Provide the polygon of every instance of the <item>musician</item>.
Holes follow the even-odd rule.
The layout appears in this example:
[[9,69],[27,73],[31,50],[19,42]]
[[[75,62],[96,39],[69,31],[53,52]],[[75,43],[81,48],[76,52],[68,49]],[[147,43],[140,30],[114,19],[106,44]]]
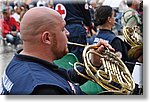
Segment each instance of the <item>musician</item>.
[[[121,20],[123,26],[127,26],[132,27],[138,26],[142,35],[143,31],[143,27],[142,16],[138,13],[139,9],[141,10],[142,10],[142,0],[127,0],[127,3],[128,9],[126,9],[126,10],[123,14]],[[143,92],[139,92],[142,90],[143,83],[142,82],[142,77],[143,63],[142,65],[143,61],[143,49],[139,48],[135,51],[137,52],[133,52],[134,56],[132,59],[130,58],[132,61],[133,62],[135,63],[135,66],[134,66],[132,75],[134,79],[136,84],[136,88],[134,94],[140,94]],[[133,46],[131,46],[127,43],[125,41],[125,43],[127,47],[128,51],[131,51],[131,47]],[[139,8],[141,7],[141,9]]]
[[128,9],[126,9],[125,13],[124,11],[121,19],[121,22],[123,26],[127,26],[132,27],[140,25],[139,26],[142,24],[139,13],[136,11],[139,10],[140,4],[140,0],[127,0],[127,3]]
[[[62,13],[62,15],[66,22],[66,28],[70,33],[69,37],[68,35],[68,39],[71,43],[72,42],[78,43],[86,45],[87,43],[86,39],[87,33],[85,27],[86,26],[88,30],[90,29],[92,25],[91,21],[91,17],[88,5],[88,2],[84,2],[87,0],[57,0],[55,1],[56,0],[52,1],[54,2],[54,6],[55,10],[57,10],[61,15]],[[75,54],[80,62],[82,62],[82,52],[84,48],[79,46],[72,45],[68,45],[69,51],[70,52]]]
[[123,61],[127,60],[127,50],[122,40],[113,33],[112,30],[111,30],[115,23],[114,13],[115,15],[115,13],[113,9],[109,6],[101,6],[97,8],[95,13],[96,23],[97,27],[98,25],[99,31],[94,41],[94,43],[97,43],[98,42],[100,38],[107,40],[115,50],[115,51],[119,53]]
[[[102,7],[98,7],[96,10],[95,15],[96,21],[95,25],[97,25],[97,26],[99,30],[99,31],[93,42],[96,43],[98,42],[100,38],[107,40],[111,46],[115,49],[115,51],[120,57],[123,61],[124,63],[128,61],[129,59],[128,60],[128,55],[127,48],[124,42],[112,32],[112,28],[114,25],[115,24],[114,11],[112,8],[113,7],[107,6],[100,6]],[[132,73],[134,66],[133,64],[126,64],[130,72],[131,73]]]
[[[65,28],[65,22],[59,13],[54,10],[50,8],[44,7],[35,7],[26,12],[21,21],[20,28],[21,34],[21,38],[23,41],[23,50],[18,51],[13,58],[6,69],[5,69],[2,80],[2,85],[3,87],[2,94],[43,94],[60,95],[64,94],[66,95],[71,94],[69,95],[78,94],[84,94],[81,90],[79,86],[80,85],[87,81],[86,79],[82,78],[72,69],[67,71],[64,69],[60,68],[53,63],[53,61],[62,58],[68,52],[67,43],[67,39],[66,35],[68,32]],[[106,41],[102,40],[98,43],[97,44],[98,48],[96,51],[100,53],[104,50],[104,47],[108,47],[110,50],[114,50]],[[84,68],[80,67],[77,69],[84,73],[85,73]],[[97,63],[93,63],[94,65]],[[79,82],[78,84],[76,83]]]
[[[132,27],[139,26],[141,31],[142,31],[143,28],[142,25],[143,27],[142,22],[142,18],[141,20],[140,15],[137,10],[139,10],[140,6],[140,0],[127,0],[127,4],[128,8],[124,11],[122,16],[121,19],[121,23],[123,27],[126,26]],[[128,52],[130,50],[131,46],[127,44],[126,44]]]

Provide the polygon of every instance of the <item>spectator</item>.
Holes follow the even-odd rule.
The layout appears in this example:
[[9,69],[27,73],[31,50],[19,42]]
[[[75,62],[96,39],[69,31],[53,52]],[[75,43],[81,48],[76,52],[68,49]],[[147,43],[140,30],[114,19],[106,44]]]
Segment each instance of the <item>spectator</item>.
[[2,36],[7,39],[8,43],[9,41],[10,43],[15,45],[16,47],[19,42],[20,38],[20,34],[18,33],[20,30],[20,28],[18,24],[13,17],[10,17],[10,9],[6,7],[3,11],[4,21],[3,19],[2,28]]
[[19,6],[15,6],[14,9],[15,11],[13,15],[10,16],[13,17],[18,23],[19,25],[20,23],[20,15],[22,11],[21,7]]

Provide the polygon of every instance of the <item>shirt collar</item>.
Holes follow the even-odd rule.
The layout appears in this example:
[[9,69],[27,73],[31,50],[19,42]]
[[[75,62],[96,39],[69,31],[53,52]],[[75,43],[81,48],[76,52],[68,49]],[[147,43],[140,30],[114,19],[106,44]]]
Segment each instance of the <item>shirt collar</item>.
[[39,64],[49,69],[54,70],[58,70],[58,66],[53,63],[51,63],[49,62],[36,57],[26,55],[20,54],[19,53],[23,50],[20,50],[15,53],[15,57],[17,60],[29,62],[34,62]]
[[111,30],[105,29],[101,29],[100,28],[99,33],[108,32],[110,32],[110,34],[114,34]]
[[134,9],[129,7],[127,10],[131,10],[137,13],[139,13]]

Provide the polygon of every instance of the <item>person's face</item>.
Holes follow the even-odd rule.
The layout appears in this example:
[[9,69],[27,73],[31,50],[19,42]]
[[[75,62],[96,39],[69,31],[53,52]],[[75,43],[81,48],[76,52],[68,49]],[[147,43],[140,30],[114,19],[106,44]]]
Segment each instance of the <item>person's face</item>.
[[55,36],[56,35],[53,40],[54,40],[54,43],[52,47],[53,52],[55,55],[57,60],[58,59],[62,57],[68,53],[67,40],[68,42],[67,38],[67,34],[70,33],[66,30],[65,25],[66,24],[64,20],[62,18],[61,21],[59,25],[58,24],[55,30],[57,30],[54,32],[56,32]]
[[10,11],[8,9],[4,14],[4,20],[7,20],[5,21],[9,20],[10,16]]
[[17,7],[16,11],[19,15],[21,12],[21,7]]
[[138,0],[134,0],[133,3],[135,5],[136,9],[139,9],[140,5],[140,2],[142,1]]

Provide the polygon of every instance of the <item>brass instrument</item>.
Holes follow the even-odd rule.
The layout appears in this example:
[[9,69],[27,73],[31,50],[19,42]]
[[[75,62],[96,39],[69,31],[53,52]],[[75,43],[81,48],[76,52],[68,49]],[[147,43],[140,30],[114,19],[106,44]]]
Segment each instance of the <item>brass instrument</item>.
[[[84,64],[79,62],[77,62],[74,64],[74,68],[77,73],[83,77],[92,81],[96,83],[108,91],[105,92],[113,92],[119,94],[132,94],[133,91],[135,87],[135,84],[131,75],[128,69],[124,63],[123,63],[121,59],[108,49],[104,50],[100,55],[99,53],[95,51],[98,47],[94,45],[88,45],[84,47],[83,54],[82,53]],[[92,65],[91,60],[90,60],[93,54],[99,56],[100,61],[101,65],[100,67],[95,67],[97,66]],[[77,67],[78,65],[86,67],[85,68],[87,76],[81,73],[77,70]],[[79,44],[69,42],[69,44],[73,44],[78,46]]]
[[143,43],[143,39],[142,34],[139,29],[141,29],[137,26],[135,26],[131,28],[131,27],[126,26],[126,27],[123,28],[123,32],[125,39],[125,40],[131,47],[139,45],[142,45]]
[[131,48],[128,53],[129,57],[133,57],[137,59],[137,57],[138,57],[143,54],[143,50],[142,52],[143,46],[143,36],[141,32],[139,27],[138,26],[130,27],[127,26],[123,28],[123,32],[125,40],[131,47]]

